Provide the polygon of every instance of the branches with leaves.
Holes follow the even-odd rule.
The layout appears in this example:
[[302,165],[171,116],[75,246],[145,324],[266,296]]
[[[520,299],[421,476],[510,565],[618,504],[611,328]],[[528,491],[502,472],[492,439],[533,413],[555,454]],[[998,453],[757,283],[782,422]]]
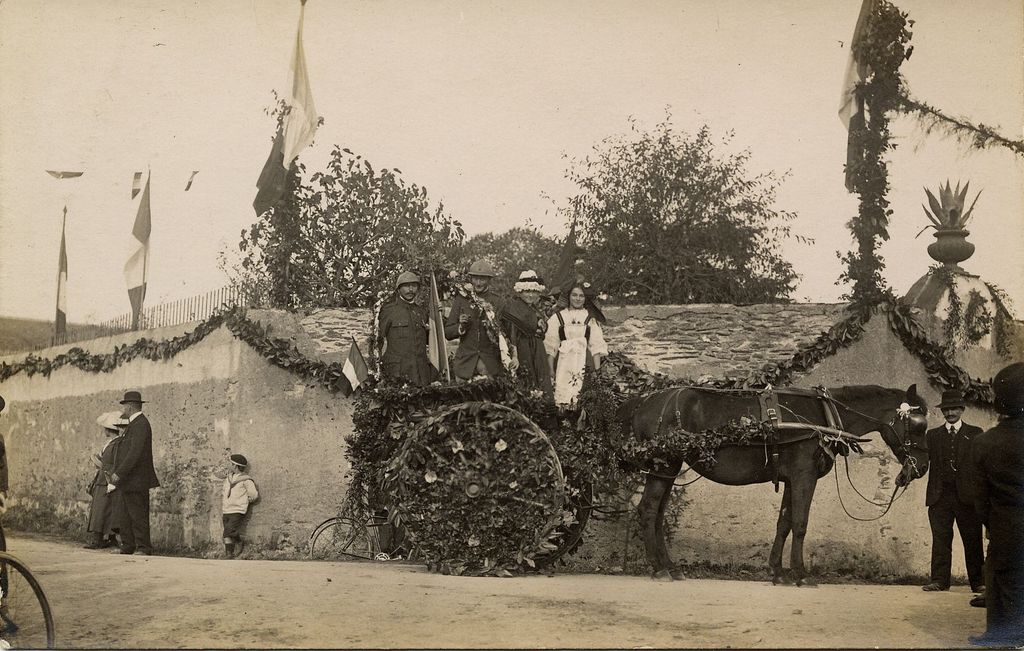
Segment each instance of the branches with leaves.
[[911,97],[906,91],[901,89],[897,96],[897,108],[902,112],[917,118],[926,134],[938,131],[976,149],[982,150],[998,146],[1008,149],[1018,155],[1024,156],[1024,141],[1011,140],[998,132],[997,128],[980,123],[975,124],[965,118],[952,116],[934,106]]

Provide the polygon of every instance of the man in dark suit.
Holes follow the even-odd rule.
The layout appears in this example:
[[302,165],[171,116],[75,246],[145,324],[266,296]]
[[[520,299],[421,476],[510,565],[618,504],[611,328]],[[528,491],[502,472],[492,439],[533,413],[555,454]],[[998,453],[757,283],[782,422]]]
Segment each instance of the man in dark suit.
[[153,462],[151,425],[142,411],[143,400],[139,391],[127,391],[121,403],[124,407],[124,414],[129,423],[117,452],[111,479],[120,509],[121,554],[138,553],[146,556],[152,553],[149,518],[149,490],[159,486]]
[[990,542],[986,562],[987,589],[985,597],[987,628],[985,635],[971,638],[972,644],[1017,647],[1024,645],[1024,363],[1019,362],[1002,369],[993,380],[996,410],[1002,415],[997,425],[977,437],[974,442],[972,458],[973,500],[978,516],[988,529]]
[[458,295],[453,299],[451,310],[445,322],[445,337],[450,340],[458,338],[459,342],[452,364],[452,373],[461,380],[469,380],[476,376],[495,377],[505,372],[498,339],[500,325],[498,320],[504,306],[504,301],[489,289],[491,279],[496,275],[492,266],[487,260],[478,260],[470,266],[468,274],[477,298],[491,310],[491,316],[486,314],[466,296]]
[[415,302],[420,286],[420,278],[414,273],[406,271],[397,278],[395,294],[392,300],[382,305],[378,318],[378,331],[384,347],[381,363],[382,373],[386,376],[418,386],[426,386],[434,380],[434,372],[427,355],[428,337],[428,317],[426,308]]
[[964,547],[965,561],[971,589],[977,593],[984,591],[982,526],[971,501],[971,446],[973,438],[982,432],[981,428],[964,423],[961,418],[966,407],[961,392],[948,390],[943,392],[941,402],[938,406],[946,420],[944,424],[927,432],[927,440],[930,469],[926,494],[926,501],[932,537],[930,582],[922,588],[926,591],[944,591],[950,588],[951,558],[954,521],[957,525]]

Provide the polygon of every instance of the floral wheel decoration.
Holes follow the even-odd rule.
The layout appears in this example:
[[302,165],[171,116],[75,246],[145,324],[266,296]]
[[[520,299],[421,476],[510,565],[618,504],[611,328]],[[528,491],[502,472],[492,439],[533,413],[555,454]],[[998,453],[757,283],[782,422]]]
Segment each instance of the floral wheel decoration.
[[398,507],[394,517],[404,525],[428,564],[454,574],[488,574],[503,575],[537,565],[536,559],[556,548],[550,540],[564,520],[574,518],[564,507],[566,500],[566,481],[555,450],[546,434],[535,423],[515,410],[492,402],[465,402],[433,412],[418,421],[404,438],[402,447],[389,465],[385,485]]

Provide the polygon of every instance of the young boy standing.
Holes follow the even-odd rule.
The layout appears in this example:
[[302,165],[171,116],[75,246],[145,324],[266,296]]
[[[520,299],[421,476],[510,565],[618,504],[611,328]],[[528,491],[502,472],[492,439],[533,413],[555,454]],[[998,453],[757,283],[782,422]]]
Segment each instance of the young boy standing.
[[259,495],[255,483],[245,471],[248,465],[247,459],[242,454],[231,454],[229,465],[229,474],[224,481],[222,495],[222,504],[223,540],[225,548],[225,557],[232,558],[240,555],[244,547],[240,534],[243,521],[251,503],[258,499]]

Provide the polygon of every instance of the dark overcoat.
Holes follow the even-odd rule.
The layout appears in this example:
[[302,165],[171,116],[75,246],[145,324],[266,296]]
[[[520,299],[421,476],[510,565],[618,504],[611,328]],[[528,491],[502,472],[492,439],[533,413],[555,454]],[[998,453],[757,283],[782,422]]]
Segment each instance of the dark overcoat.
[[433,381],[435,373],[427,355],[428,337],[428,316],[426,308],[414,303],[409,303],[397,296],[390,302],[381,307],[378,319],[380,337],[385,344],[381,364],[382,373],[386,376],[399,379],[418,386],[426,386]]
[[119,490],[127,492],[145,492],[160,485],[154,467],[152,448],[152,431],[150,423],[144,414],[140,414],[130,422],[118,447],[114,464],[115,484]]
[[996,426],[976,437],[973,444],[972,494],[975,509],[989,533],[990,542],[989,551],[986,561],[993,569],[1008,569],[1024,567],[1024,416],[1001,420]]

